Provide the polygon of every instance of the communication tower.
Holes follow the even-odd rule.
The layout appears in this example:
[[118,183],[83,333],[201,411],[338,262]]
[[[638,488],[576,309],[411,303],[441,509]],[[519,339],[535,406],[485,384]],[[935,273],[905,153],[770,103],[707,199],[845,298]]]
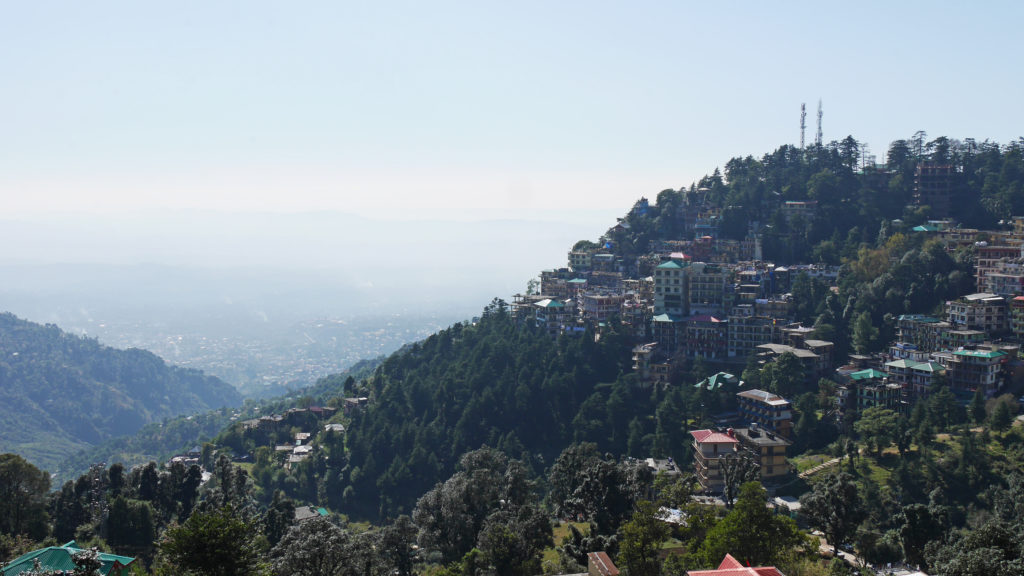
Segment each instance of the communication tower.
[[805,139],[806,117],[806,104],[802,102],[801,106],[800,125],[800,147],[802,150],[805,146]]
[[822,107],[822,102],[820,98],[819,100],[817,114],[817,122],[816,145],[820,147],[822,144],[822,118],[823,114]]

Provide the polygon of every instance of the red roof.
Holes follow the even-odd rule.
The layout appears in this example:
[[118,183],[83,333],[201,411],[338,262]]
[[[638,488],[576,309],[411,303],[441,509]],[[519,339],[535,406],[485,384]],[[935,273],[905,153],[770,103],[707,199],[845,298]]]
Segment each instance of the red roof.
[[738,440],[733,436],[723,433],[707,429],[690,431],[690,432],[698,443],[738,443]]
[[779,570],[774,567],[745,567],[737,560],[729,554],[727,554],[717,570],[699,570],[686,572],[688,576],[784,576]]
[[598,552],[592,552],[588,553],[588,563],[591,567],[595,568],[601,576],[617,576],[621,573],[619,570],[604,551],[600,551]]

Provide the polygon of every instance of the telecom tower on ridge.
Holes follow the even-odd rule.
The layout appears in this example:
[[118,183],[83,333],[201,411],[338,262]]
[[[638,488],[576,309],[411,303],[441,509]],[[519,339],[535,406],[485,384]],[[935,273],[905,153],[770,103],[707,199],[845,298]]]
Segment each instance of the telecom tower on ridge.
[[820,147],[822,144],[822,117],[823,113],[822,108],[822,102],[820,98],[819,99],[817,115],[817,130],[815,144]]
[[805,146],[806,110],[806,104],[802,102],[801,106],[800,125],[800,147],[802,150]]

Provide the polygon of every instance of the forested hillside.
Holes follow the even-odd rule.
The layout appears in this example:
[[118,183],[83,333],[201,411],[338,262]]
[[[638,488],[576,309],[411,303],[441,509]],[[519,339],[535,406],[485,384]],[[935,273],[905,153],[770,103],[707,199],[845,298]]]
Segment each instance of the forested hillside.
[[240,404],[240,395],[227,383],[198,371],[168,366],[163,360],[151,353],[139,349],[118,350],[101,345],[95,340],[65,333],[53,325],[40,325],[20,319],[10,314],[0,314],[0,418],[0,451],[22,454],[41,467],[51,469],[70,454],[113,437],[134,433],[145,425],[167,417]]

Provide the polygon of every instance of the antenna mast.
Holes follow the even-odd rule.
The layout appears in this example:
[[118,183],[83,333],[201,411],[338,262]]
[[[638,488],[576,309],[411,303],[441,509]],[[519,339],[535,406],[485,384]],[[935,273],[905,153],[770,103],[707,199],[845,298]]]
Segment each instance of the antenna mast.
[[822,118],[823,114],[822,107],[822,102],[820,98],[819,100],[817,114],[817,126],[816,141],[816,145],[820,147],[822,144]]
[[805,139],[806,117],[806,104],[802,102],[801,106],[800,125],[800,147],[802,150],[805,146]]

